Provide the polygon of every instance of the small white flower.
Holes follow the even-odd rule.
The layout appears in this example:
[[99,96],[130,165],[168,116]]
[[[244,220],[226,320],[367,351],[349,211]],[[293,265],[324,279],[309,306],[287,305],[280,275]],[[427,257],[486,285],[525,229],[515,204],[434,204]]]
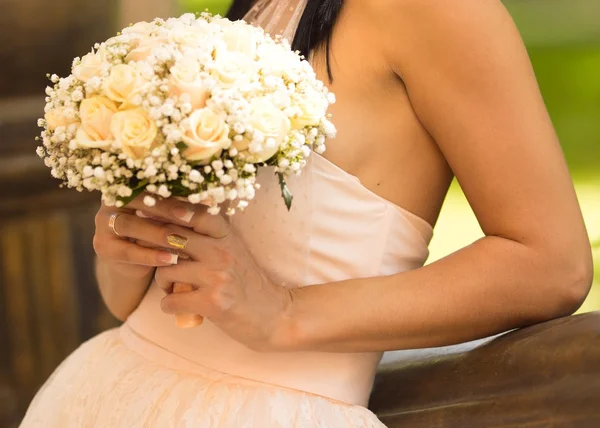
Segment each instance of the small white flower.
[[189,202],[193,204],[197,204],[201,202],[201,199],[200,194],[196,193],[188,196],[188,198]]
[[204,181],[204,177],[202,175],[199,171],[194,169],[189,173],[189,177],[190,181],[197,183],[201,183]]
[[245,130],[245,128],[243,124],[238,122],[236,123],[235,123],[233,127],[234,131],[238,134],[244,134]]
[[78,89],[74,91],[73,91],[71,95],[71,99],[76,102],[79,102],[84,99],[83,98],[84,96],[82,91]]
[[243,169],[245,172],[252,173],[256,172],[256,168],[253,164],[249,163],[245,165],[244,165]]
[[[226,185],[230,184],[233,181],[230,175],[225,174],[221,176],[220,179],[221,184]],[[222,172],[222,169],[221,171],[218,172]]]
[[228,191],[227,196],[226,196],[228,200],[234,200],[238,197],[238,193],[236,189],[232,189]]
[[214,170],[218,172],[219,171],[223,169],[224,165],[222,161],[220,160],[216,160],[211,163],[211,164]]
[[96,167],[94,170],[94,176],[98,179],[104,179],[105,177],[105,172],[103,168],[101,167]]
[[94,171],[92,167],[88,165],[86,165],[83,169],[83,175],[85,179],[94,175]]
[[146,187],[146,190],[151,193],[156,193],[157,191],[157,186],[153,184],[151,184]]
[[156,199],[153,197],[149,195],[146,195],[143,200],[143,202],[146,206],[150,207],[154,207],[156,204]]
[[171,196],[171,192],[168,189],[166,185],[161,185],[158,190],[158,195],[163,196],[161,197],[167,198]]
[[152,177],[156,176],[157,172],[158,172],[155,166],[153,165],[149,165],[144,172],[144,175],[147,177]]
[[208,165],[204,167],[204,170],[205,174],[210,174],[212,170],[212,168]]
[[119,196],[124,197],[130,197],[133,193],[132,189],[124,185],[122,186],[120,186],[117,192]]
[[207,212],[212,215],[217,215],[219,214],[221,209],[220,208],[219,206],[212,206],[207,209]]

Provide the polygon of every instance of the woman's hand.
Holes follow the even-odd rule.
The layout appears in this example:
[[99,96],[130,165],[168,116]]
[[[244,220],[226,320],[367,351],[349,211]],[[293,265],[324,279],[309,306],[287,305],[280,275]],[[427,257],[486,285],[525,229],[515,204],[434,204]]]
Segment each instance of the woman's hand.
[[[131,203],[129,207],[138,209],[137,216],[149,217],[165,222],[152,229],[141,227],[134,217],[125,217],[125,221],[120,224],[124,234],[146,244],[161,247],[178,247],[179,252],[188,256],[189,260],[180,259],[177,265],[157,268],[155,276],[157,283],[167,294],[161,305],[164,312],[172,314],[196,314],[204,316],[232,337],[252,349],[264,351],[282,350],[280,338],[284,337],[285,318],[292,299],[292,291],[274,283],[260,269],[244,244],[223,216],[207,214],[206,207],[184,203],[171,199],[159,201],[152,209],[137,200]],[[193,284],[194,291],[172,293],[172,287],[175,282]]]
[[[154,248],[149,248],[142,243],[135,243],[126,234],[125,224],[135,223],[137,229],[143,229],[149,233],[157,227],[155,222],[135,216],[135,211],[128,209],[118,209],[102,205],[95,218],[96,228],[93,244],[98,256],[96,262],[96,275],[102,297],[111,313],[117,318],[123,321],[136,309],[146,292],[150,284],[157,266],[167,266],[177,262],[177,256],[169,252]],[[110,227],[110,220],[113,215],[117,216],[116,220],[113,225],[114,229]]]
[[[95,232],[93,244],[95,252],[100,260],[111,264],[118,269],[126,270],[129,275],[143,277],[154,271],[155,267],[172,265],[177,263],[177,255],[158,248],[150,248],[142,242],[136,244],[134,236],[129,236],[127,232],[133,227],[138,231],[143,230],[145,235],[155,232],[161,227],[154,221],[138,217],[132,209],[117,209],[103,204],[95,217]],[[109,224],[112,214],[118,215],[112,229]]]

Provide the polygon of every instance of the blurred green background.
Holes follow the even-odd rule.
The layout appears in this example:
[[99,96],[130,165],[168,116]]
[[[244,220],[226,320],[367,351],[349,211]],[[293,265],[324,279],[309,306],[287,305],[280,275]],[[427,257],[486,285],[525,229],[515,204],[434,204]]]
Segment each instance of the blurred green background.
[[[525,41],[548,109],[558,134],[573,177],[588,231],[594,247],[595,279],[591,293],[579,312],[586,312],[600,309],[600,24],[600,2],[596,0],[505,0],[505,4],[513,17]],[[474,215],[456,181],[452,185],[440,216],[430,248],[431,252],[429,263],[469,244],[483,235]],[[206,9],[213,13],[225,13],[231,1],[215,0],[180,0],[180,7],[186,11],[200,11]]]

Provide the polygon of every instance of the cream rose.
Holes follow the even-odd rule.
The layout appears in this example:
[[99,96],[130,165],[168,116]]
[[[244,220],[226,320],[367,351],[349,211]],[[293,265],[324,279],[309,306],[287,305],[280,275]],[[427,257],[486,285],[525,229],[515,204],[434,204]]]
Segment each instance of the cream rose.
[[101,75],[103,66],[106,64],[106,52],[103,47],[96,52],[91,52],[82,57],[80,64],[74,67],[73,74],[76,78],[86,83],[90,79]]
[[245,24],[235,24],[224,28],[223,39],[229,51],[242,53],[253,59],[256,57],[257,41],[255,30],[251,27]]
[[139,92],[143,89],[145,83],[135,68],[129,65],[124,64],[120,64],[113,67],[109,76],[105,81],[103,88],[108,98],[119,103],[123,103],[131,98],[135,94]]
[[117,104],[108,98],[100,96],[96,96],[82,101],[80,107],[81,127],[90,138],[96,141],[107,141],[110,137],[110,127],[113,114],[118,110]]
[[119,111],[112,116],[111,127],[111,132],[116,141],[121,147],[124,153],[134,159],[140,159],[147,155],[149,151],[153,148],[158,132],[157,126],[154,121],[150,119],[146,111],[140,108]]
[[237,83],[249,82],[256,74],[256,65],[254,61],[244,54],[237,52],[230,52],[225,50],[216,51],[217,53],[213,71],[213,76],[220,80],[223,86],[230,87]]
[[291,119],[293,127],[297,129],[301,129],[307,126],[317,126],[325,115],[327,106],[323,100],[318,99],[319,95],[315,94],[311,96],[310,94],[305,94],[305,95],[296,100],[294,104],[298,107],[298,113],[294,116]]
[[53,131],[60,126],[67,127],[72,124],[78,122],[78,119],[74,117],[68,117],[65,113],[63,108],[57,108],[51,110],[45,114],[45,118],[47,126],[50,131]]
[[169,92],[173,95],[180,96],[187,93],[191,99],[192,108],[195,110],[205,107],[208,96],[208,92],[205,88],[200,78],[200,66],[197,60],[189,58],[178,61],[170,70],[171,74],[169,78]]
[[102,140],[104,139],[98,139],[94,136],[89,135],[84,129],[83,127],[80,127],[77,132],[75,138],[76,143],[79,147],[88,149],[93,148],[106,149],[114,142],[110,139]]
[[211,109],[205,108],[195,111],[191,114],[189,120],[190,124],[188,129],[183,136],[183,142],[187,145],[187,149],[183,151],[183,156],[191,161],[205,161],[218,154],[229,145],[229,128],[225,121],[224,117],[213,112]]
[[153,49],[161,45],[168,43],[168,39],[161,37],[149,37],[145,38],[142,38],[138,46],[134,49],[125,57],[125,62],[137,61],[135,62],[144,61],[152,53]]
[[[281,110],[274,106],[272,102],[265,98],[256,98],[251,103],[251,112],[250,123],[254,129],[263,133],[266,139],[273,139],[275,143],[271,148],[264,144],[262,145],[260,150],[249,155],[249,160],[254,163],[266,161],[276,154],[279,149],[281,144],[290,132],[291,128],[290,120]],[[234,144],[234,147],[240,151],[247,150],[251,144],[249,141],[245,140]]]

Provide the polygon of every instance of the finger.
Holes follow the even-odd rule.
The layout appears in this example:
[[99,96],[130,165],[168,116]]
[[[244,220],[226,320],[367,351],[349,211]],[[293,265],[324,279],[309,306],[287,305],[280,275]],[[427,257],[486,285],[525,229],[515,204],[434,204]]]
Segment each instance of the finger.
[[167,294],[161,301],[161,309],[164,313],[176,315],[193,314],[201,315],[205,317],[214,318],[215,312],[210,302],[200,290],[188,292],[182,292]]
[[169,198],[158,201],[155,206],[151,207],[146,206],[139,198],[129,204],[128,207],[135,209],[135,212],[138,217],[172,223],[185,226],[191,227],[198,233],[215,238],[220,239],[227,237],[231,233],[230,225],[223,215],[213,215],[208,212],[207,207],[203,205],[193,204],[177,200],[173,198]]
[[[164,220],[181,225],[188,226],[190,222],[197,212],[205,209],[205,207],[178,200],[174,198],[170,198],[158,200],[156,196],[149,196],[147,194],[137,198],[128,204],[128,208],[134,210],[138,216],[148,218],[154,218]],[[154,206],[149,206],[144,203],[145,197],[150,197],[154,198],[156,202]]]
[[185,261],[181,260],[178,264],[160,269],[155,274],[155,279],[158,286],[164,291],[168,293],[171,291],[173,283],[178,282],[191,284],[198,288],[206,286],[207,280],[210,280],[211,275],[206,269],[202,263],[193,261]]
[[94,237],[94,249],[99,257],[106,259],[123,263],[141,265],[151,267],[161,267],[175,265],[178,261],[178,255],[162,250],[146,248],[130,242],[126,240],[106,238],[104,239]]
[[197,212],[193,219],[191,220],[190,225],[197,233],[216,239],[223,239],[229,236],[232,231],[231,226],[225,216],[221,215],[212,215],[206,210],[201,212]]

